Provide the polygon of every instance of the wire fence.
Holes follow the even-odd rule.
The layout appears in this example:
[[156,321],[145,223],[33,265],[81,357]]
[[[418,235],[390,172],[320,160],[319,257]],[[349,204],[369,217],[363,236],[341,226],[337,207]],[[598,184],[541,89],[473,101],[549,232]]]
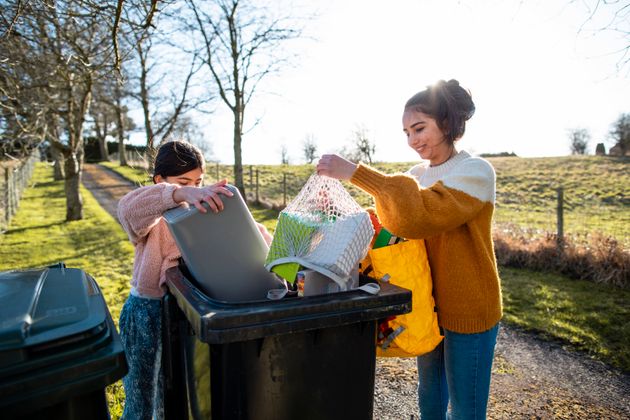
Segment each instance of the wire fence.
[[32,176],[34,170],[35,164],[40,158],[39,150],[35,149],[33,153],[27,158],[19,160],[15,159],[0,162],[0,169],[2,172],[2,177],[0,180],[0,189],[1,193],[0,202],[0,231],[4,232],[8,227],[12,217],[17,212],[22,194]]
[[[555,235],[561,238],[570,236],[574,242],[588,243],[594,235],[599,235],[614,238],[626,249],[630,249],[630,195],[623,192],[616,195],[604,197],[555,186],[550,184],[540,191],[526,193],[511,191],[504,191],[498,186],[494,223],[494,231],[516,234],[526,237],[539,237],[549,235]],[[245,165],[243,169],[243,178],[248,200],[265,204],[280,210],[297,195],[307,180],[314,172],[314,166],[288,166],[280,171],[277,165]],[[228,179],[233,181],[233,167],[226,165],[209,164],[207,170],[210,180]],[[365,207],[374,205],[372,197],[347,182],[346,188],[359,204]]]

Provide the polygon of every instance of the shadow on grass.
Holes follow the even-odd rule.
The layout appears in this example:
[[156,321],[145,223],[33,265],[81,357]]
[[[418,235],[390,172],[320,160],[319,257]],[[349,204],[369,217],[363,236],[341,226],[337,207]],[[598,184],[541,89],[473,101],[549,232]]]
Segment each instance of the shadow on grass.
[[42,188],[54,186],[61,184],[65,181],[61,180],[59,181],[52,181],[40,182],[36,182],[32,185],[30,186],[33,188]]
[[21,201],[26,201],[39,199],[44,198],[48,199],[57,198],[63,198],[65,197],[65,193],[62,189],[62,191],[57,191],[43,192],[40,194],[34,194],[30,195],[27,197],[22,198]]
[[[97,251],[105,249],[109,249],[113,250],[115,245],[119,244],[120,241],[116,240],[115,241],[99,242],[93,246],[82,249],[81,252],[69,255],[59,255],[55,258],[44,262],[43,265],[47,266],[61,262],[73,260],[79,260],[85,257],[92,256]],[[91,267],[78,267],[88,271]]]
[[67,222],[62,220],[62,221],[55,222],[47,224],[32,226],[21,228],[8,229],[4,234],[6,235],[10,235],[40,229],[46,229],[55,226],[57,226],[65,224]]

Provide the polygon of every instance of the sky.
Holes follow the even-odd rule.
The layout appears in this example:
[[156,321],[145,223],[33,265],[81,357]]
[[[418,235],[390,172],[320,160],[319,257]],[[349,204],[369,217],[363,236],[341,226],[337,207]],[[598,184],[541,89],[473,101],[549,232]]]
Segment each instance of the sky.
[[[607,132],[622,112],[630,112],[630,69],[616,69],[621,55],[612,53],[629,43],[610,31],[592,31],[611,19],[613,10],[601,10],[589,21],[585,3],[568,0],[455,1],[393,0],[388,2],[364,0],[322,0],[315,2],[304,1],[302,10],[310,12],[308,4],[317,4],[317,16],[306,24],[306,38],[286,45],[298,55],[291,66],[264,81],[259,92],[246,111],[246,131],[259,118],[259,123],[248,131],[243,140],[243,163],[248,164],[280,164],[282,144],[288,148],[290,163],[304,163],[302,146],[307,135],[316,139],[318,154],[338,152],[343,146],[351,144],[352,134],[357,127],[363,126],[376,147],[375,159],[379,161],[417,161],[418,157],[406,144],[401,121],[404,103],[414,94],[437,80],[454,78],[471,91],[477,110],[467,125],[466,134],[457,147],[476,153],[513,152],[522,157],[560,156],[570,154],[567,130],[585,127],[592,137],[587,151],[592,154],[597,143],[604,142],[608,150]],[[222,163],[233,163],[232,116],[224,104],[217,102],[214,113],[208,117],[197,116],[206,140],[211,143],[214,157]]]

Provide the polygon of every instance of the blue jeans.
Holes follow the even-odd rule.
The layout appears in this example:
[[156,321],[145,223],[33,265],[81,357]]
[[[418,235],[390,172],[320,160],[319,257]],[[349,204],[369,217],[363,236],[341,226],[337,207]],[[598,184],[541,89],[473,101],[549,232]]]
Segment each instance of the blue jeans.
[[162,327],[161,323],[162,311],[162,300],[145,298],[130,295],[125,303],[121,312],[119,324],[121,340],[125,351],[129,370],[123,381],[125,392],[125,405],[122,420],[140,420],[163,419],[163,381],[161,371],[162,341]]
[[444,340],[431,352],[417,358],[419,383],[418,388],[418,398],[421,420],[446,419],[449,400],[452,408],[448,414],[448,419],[485,419],[489,393],[491,372],[499,323],[489,330],[481,333],[465,334],[444,330]]

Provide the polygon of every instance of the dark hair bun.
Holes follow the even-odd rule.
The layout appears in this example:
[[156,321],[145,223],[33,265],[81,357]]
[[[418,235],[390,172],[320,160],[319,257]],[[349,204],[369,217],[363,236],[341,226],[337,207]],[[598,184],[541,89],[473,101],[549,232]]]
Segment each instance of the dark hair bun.
[[433,85],[428,86],[425,90],[418,93],[408,100],[405,106],[405,110],[412,109],[425,113],[435,119],[438,125],[449,141],[453,142],[463,136],[465,129],[465,122],[473,116],[475,111],[475,106],[469,91],[460,86],[459,82],[453,78],[448,81],[440,80]]

